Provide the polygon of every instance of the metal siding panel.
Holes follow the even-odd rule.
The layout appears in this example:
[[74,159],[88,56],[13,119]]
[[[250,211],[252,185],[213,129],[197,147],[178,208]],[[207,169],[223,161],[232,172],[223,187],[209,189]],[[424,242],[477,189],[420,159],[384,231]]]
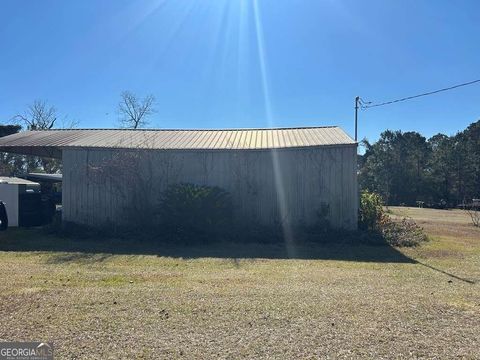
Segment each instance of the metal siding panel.
[[[272,224],[278,211],[278,197],[271,151],[253,152],[231,151],[202,152],[198,151],[187,151],[158,152],[153,155],[155,185],[156,192],[161,191],[169,184],[181,182],[191,182],[219,186],[231,192],[238,220],[256,219],[265,224]],[[286,150],[275,151],[279,158],[285,193],[286,204],[293,224],[303,220],[308,223],[314,221],[321,201],[330,202],[332,209],[332,225],[345,224],[356,226],[356,194],[355,150],[352,146],[346,148],[321,148]],[[78,222],[101,224],[109,219],[118,223],[121,218],[118,213],[124,207],[124,202],[112,188],[112,184],[108,182],[93,186],[88,184],[85,150],[64,150],[65,189],[65,218],[73,219]],[[101,163],[107,157],[112,157],[113,151],[106,149],[91,152],[90,159],[93,164]],[[238,132],[238,143],[246,133]],[[269,135],[263,132],[258,136]]]
[[71,217],[70,213],[71,199],[70,201],[71,187],[71,170],[72,166],[70,156],[71,158],[71,151],[62,151],[62,164],[63,168],[62,170],[63,174],[62,181],[62,221],[69,221],[70,217]]

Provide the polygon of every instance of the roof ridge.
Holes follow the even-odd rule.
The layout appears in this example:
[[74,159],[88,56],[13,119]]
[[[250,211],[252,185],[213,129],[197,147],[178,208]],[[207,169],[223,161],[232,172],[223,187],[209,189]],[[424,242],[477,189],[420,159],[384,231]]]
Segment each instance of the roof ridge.
[[149,131],[211,131],[245,131],[250,130],[259,131],[282,130],[310,129],[333,128],[338,128],[338,126],[300,126],[296,127],[282,127],[260,128],[194,128],[187,129],[175,128],[158,128],[136,129],[112,128],[79,128],[67,129],[63,128],[59,129],[52,129],[30,130],[26,131],[33,132],[42,132],[65,131],[130,131],[134,132]]

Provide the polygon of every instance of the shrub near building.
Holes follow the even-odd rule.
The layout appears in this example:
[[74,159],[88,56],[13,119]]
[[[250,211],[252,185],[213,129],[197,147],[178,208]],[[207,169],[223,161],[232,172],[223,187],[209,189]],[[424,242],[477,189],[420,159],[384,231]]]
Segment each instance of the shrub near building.
[[232,224],[232,204],[230,194],[226,191],[218,187],[213,187],[190,184],[177,184],[169,186],[162,194],[159,206],[160,223],[162,228],[166,230],[167,234],[174,237],[179,240],[190,242],[205,242],[213,240],[217,240],[226,236]]
[[373,237],[378,237],[389,245],[402,247],[403,246],[416,246],[428,240],[426,235],[421,227],[417,225],[413,219],[404,218],[400,221],[392,220],[383,207],[383,201],[380,195],[373,192],[363,191],[360,198],[359,221],[359,229],[366,231]]

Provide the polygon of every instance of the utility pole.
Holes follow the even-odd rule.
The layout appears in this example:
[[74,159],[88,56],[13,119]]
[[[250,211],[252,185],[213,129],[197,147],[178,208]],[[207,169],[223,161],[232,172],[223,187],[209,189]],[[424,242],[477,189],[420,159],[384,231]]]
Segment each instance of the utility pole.
[[355,139],[356,143],[358,139],[357,132],[358,134],[358,112],[360,97],[358,96],[356,97],[355,98]]

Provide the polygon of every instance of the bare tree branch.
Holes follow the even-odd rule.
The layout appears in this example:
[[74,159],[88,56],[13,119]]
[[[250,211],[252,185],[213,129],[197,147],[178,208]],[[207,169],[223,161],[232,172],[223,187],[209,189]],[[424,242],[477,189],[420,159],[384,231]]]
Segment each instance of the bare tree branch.
[[464,211],[470,216],[472,224],[477,227],[480,227],[480,206],[478,201],[477,199],[477,204],[476,206],[474,201],[472,204],[464,206]]
[[149,95],[142,99],[138,98],[134,93],[125,90],[121,95],[121,100],[118,106],[118,110],[120,118],[120,125],[125,128],[137,129],[145,127],[148,123],[148,117],[156,112],[154,108],[155,102],[155,98],[153,95]]
[[48,105],[47,101],[40,100],[36,100],[31,104],[29,105],[27,111],[23,114],[18,114],[12,118],[18,122],[19,122],[24,124],[28,130],[47,130],[53,128],[57,119],[57,111],[55,107]]
[[[17,124],[22,125],[28,130],[49,130],[55,127],[66,128],[70,129],[77,126],[79,122],[72,120],[68,120],[66,116],[60,119],[57,116],[57,109],[53,106],[49,105],[45,100],[36,100],[28,106],[26,111],[22,114],[18,114],[12,118]],[[26,172],[33,171],[44,171],[48,173],[55,173],[61,170],[61,162],[55,159],[32,156],[21,156],[21,158],[16,166]]]

